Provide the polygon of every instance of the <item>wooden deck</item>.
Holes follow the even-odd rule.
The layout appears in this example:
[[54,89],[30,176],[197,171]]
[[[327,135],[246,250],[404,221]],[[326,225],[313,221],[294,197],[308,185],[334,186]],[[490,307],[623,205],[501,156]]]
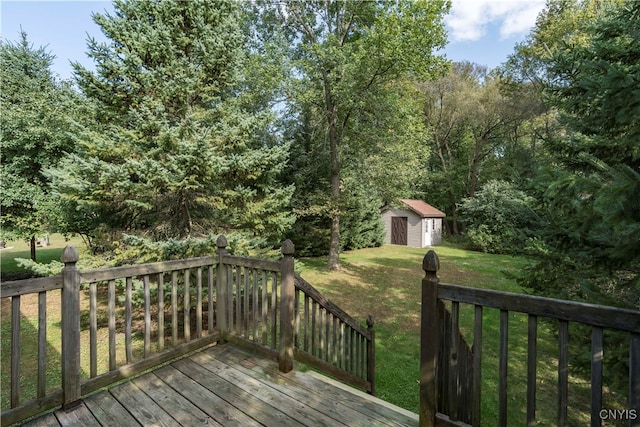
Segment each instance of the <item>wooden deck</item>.
[[415,426],[419,423],[417,415],[313,372],[292,371],[286,374],[278,371],[277,363],[246,352],[231,343],[210,347],[138,377],[83,399],[82,404],[68,412],[59,410],[28,422],[27,426],[131,426],[135,425],[174,426],[210,425],[215,426],[340,426]]

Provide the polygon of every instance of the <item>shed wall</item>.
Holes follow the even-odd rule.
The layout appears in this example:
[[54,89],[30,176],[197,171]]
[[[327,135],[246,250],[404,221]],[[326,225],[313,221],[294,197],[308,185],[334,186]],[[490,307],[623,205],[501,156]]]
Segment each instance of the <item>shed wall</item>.
[[422,247],[423,235],[423,222],[421,217],[412,211],[400,209],[388,209],[382,213],[385,230],[385,244],[391,244],[391,217],[407,217],[407,246],[416,247]]

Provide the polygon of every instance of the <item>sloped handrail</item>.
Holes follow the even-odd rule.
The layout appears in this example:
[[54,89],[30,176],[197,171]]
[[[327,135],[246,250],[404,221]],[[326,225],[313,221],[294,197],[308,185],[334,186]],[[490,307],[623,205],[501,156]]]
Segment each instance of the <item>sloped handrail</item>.
[[300,276],[295,274],[295,313],[294,354],[296,359],[331,374],[342,380],[363,388],[371,394],[375,394],[375,341],[374,322],[371,315],[367,320],[367,328],[362,327],[356,320],[327,298]]

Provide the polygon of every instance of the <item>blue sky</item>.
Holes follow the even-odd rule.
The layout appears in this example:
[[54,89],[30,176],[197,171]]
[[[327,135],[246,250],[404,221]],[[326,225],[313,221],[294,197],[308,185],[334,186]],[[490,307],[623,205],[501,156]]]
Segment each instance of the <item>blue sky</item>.
[[[100,40],[105,40],[99,28],[91,19],[91,12],[112,11],[111,2],[91,1],[9,1],[1,0],[0,5],[2,40],[16,41],[21,27],[28,35],[28,40],[36,47],[47,46],[47,50],[57,56],[52,67],[54,72],[64,78],[72,78],[70,61],[77,61],[90,68],[92,63],[86,56],[86,40],[88,35]],[[449,43],[444,52],[448,58],[455,61],[468,60],[493,68],[505,61],[516,43],[524,39],[535,22],[538,13],[544,6],[545,0],[452,0],[453,5],[451,13],[445,20],[449,34]]]

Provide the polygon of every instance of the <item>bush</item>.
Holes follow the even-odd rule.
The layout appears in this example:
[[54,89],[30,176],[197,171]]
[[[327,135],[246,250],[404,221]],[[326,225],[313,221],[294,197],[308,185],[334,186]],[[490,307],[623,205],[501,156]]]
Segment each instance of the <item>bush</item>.
[[532,228],[537,216],[532,208],[534,199],[508,182],[493,180],[488,182],[472,197],[464,199],[459,205],[460,212],[466,227],[466,235],[472,247],[476,248],[484,252],[493,253],[520,254],[528,252],[528,248],[533,242]]

